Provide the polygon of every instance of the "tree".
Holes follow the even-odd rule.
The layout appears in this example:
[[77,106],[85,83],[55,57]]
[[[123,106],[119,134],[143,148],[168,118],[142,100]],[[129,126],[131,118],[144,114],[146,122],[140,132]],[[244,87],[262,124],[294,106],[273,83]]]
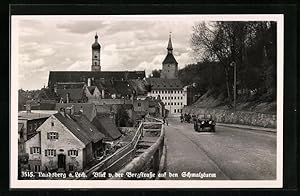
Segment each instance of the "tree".
[[197,56],[201,56],[201,61],[215,62],[219,62],[223,69],[224,79],[226,86],[227,98],[230,105],[232,101],[233,88],[233,67],[230,66],[231,62],[235,62],[237,69],[237,83],[239,89],[249,89],[247,88],[261,89],[261,92],[272,91],[270,94],[274,94],[273,90],[276,89],[276,84],[274,84],[274,76],[276,61],[276,23],[270,22],[223,22],[203,22],[198,24],[193,27],[193,31],[191,39],[191,45]]
[[152,70],[151,74],[148,76],[151,78],[160,78],[160,70],[156,69]]
[[125,127],[130,125],[131,124],[130,122],[130,118],[127,111],[126,110],[123,106],[120,106],[117,110],[117,116],[116,121],[118,126],[121,127]]

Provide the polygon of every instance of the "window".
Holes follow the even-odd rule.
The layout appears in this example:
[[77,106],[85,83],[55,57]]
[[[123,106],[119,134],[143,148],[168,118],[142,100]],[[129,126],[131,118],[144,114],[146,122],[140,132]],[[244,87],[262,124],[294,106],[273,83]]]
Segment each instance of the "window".
[[74,166],[73,165],[69,165],[69,171],[74,171]]
[[183,105],[182,101],[181,104],[182,105]]
[[173,105],[173,102],[171,102],[171,105]]
[[48,132],[47,135],[47,139],[54,140],[54,139],[58,139],[58,133],[56,132]]
[[40,147],[30,147],[30,154],[40,154],[41,152],[41,151]]
[[173,93],[173,91],[170,91],[170,93]]
[[176,97],[173,98],[176,99]]
[[97,55],[95,55],[95,58],[97,58]]
[[22,129],[20,133],[19,131],[20,137],[20,139],[23,139],[24,135],[23,136],[23,131]]
[[45,152],[45,156],[47,156],[51,157],[56,156],[56,150],[54,149],[46,149]]
[[68,156],[78,156],[78,150],[69,150],[68,152]]
[[170,98],[173,99],[173,97]]
[[174,105],[176,105],[176,102],[174,102]]
[[141,103],[139,101],[138,106],[139,107],[141,107]]
[[54,122],[51,122],[51,126],[53,127],[54,126]]
[[40,172],[40,165],[34,165],[34,172]]
[[176,109],[174,109],[174,113],[176,113]]

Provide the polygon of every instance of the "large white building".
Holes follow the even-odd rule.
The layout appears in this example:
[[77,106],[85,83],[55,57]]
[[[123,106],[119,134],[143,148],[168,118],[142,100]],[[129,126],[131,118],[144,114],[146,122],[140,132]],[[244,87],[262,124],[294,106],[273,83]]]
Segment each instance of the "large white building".
[[186,89],[178,78],[178,64],[173,54],[173,50],[171,38],[170,34],[167,50],[167,54],[165,58],[162,63],[162,68],[160,78],[147,78],[146,80],[149,85],[151,85],[151,90],[147,95],[153,97],[160,98],[165,105],[165,109],[169,110],[169,116],[178,116],[181,114],[183,106],[187,105],[187,87]]

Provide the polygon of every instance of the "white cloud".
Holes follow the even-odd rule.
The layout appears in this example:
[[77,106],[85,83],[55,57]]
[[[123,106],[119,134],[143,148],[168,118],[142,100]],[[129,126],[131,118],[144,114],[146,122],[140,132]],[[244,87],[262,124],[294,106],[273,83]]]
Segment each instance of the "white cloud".
[[[108,20],[101,20],[101,16],[97,16],[97,20],[91,20],[77,21],[71,18],[53,19],[43,20],[37,17],[31,20],[20,20],[19,45],[19,68],[20,72],[19,76],[29,81],[22,81],[23,88],[32,88],[47,83],[48,75],[50,70],[62,71],[65,70],[91,70],[91,45],[94,41],[94,37],[96,30],[99,36],[99,41],[101,45],[101,66],[103,71],[130,70],[146,70],[147,75],[154,69],[161,69],[161,64],[167,52],[166,48],[168,41],[169,31],[172,31],[172,39],[175,57],[181,67],[186,64],[194,62],[194,59],[188,54],[191,53],[189,40],[191,32],[191,26],[195,20],[192,16],[191,21],[183,20],[164,20],[163,16],[158,20]],[[33,73],[40,77],[32,77]]]
[[37,50],[38,54],[36,55],[43,56],[50,56],[54,54],[55,52],[56,51],[52,48],[49,47],[41,49],[38,51]]
[[89,62],[87,61],[77,60],[79,61],[76,61],[69,66],[64,70],[69,71],[86,71],[90,70],[90,67],[85,66],[88,65]]

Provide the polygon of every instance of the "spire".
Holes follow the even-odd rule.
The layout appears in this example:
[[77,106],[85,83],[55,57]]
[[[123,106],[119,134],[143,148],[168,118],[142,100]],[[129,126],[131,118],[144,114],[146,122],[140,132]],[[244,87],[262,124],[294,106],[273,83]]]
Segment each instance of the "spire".
[[168,45],[167,48],[169,53],[172,53],[173,47],[172,46],[171,37],[171,33],[173,32],[170,32]]
[[95,40],[96,42],[98,38],[97,32],[96,31]]

